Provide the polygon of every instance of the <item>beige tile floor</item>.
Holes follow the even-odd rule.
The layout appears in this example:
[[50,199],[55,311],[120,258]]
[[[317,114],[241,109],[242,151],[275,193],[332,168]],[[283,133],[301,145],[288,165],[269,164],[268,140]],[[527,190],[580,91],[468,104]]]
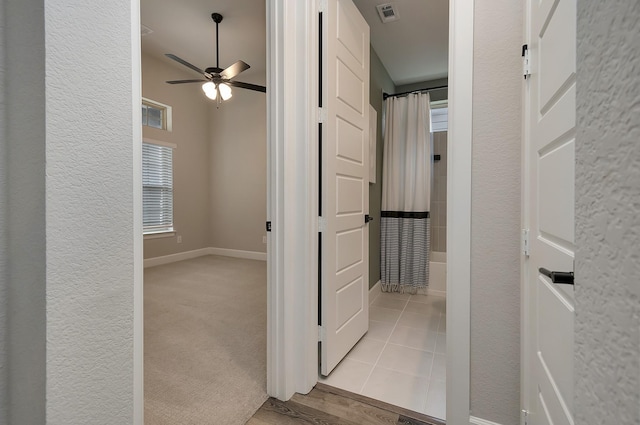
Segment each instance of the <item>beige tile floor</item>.
[[369,331],[348,354],[327,378],[320,376],[319,382],[446,420],[446,384],[446,304],[445,297],[388,293],[381,293],[371,301]]

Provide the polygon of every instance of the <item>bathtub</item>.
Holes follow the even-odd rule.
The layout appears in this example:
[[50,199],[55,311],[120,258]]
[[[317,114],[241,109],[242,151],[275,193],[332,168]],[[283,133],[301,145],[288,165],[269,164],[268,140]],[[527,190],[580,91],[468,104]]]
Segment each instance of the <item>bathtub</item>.
[[446,296],[446,252],[441,252],[433,251],[430,253],[429,274],[429,284],[427,294],[430,294],[442,296]]

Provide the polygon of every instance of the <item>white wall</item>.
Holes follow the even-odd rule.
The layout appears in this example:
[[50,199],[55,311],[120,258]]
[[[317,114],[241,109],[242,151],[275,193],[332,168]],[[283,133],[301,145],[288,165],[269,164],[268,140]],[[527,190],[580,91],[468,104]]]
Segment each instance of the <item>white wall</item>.
[[640,58],[640,5],[636,0],[608,2],[578,2],[576,175],[576,258],[575,265],[576,283],[575,292],[576,308],[575,331],[575,420],[578,425],[614,424],[628,425],[640,423],[640,260],[638,248],[640,244],[640,107],[638,102]]
[[141,189],[134,187],[134,142],[140,143],[139,121],[132,119],[139,109],[139,97],[133,90],[132,74],[139,64],[132,64],[132,35],[138,32],[137,24],[131,27],[133,4],[128,0],[119,0],[103,3],[98,7],[83,0],[45,1],[46,185],[46,238],[46,398],[47,424],[128,424],[133,422],[134,376],[133,369],[134,247],[134,219],[134,194]]
[[212,247],[260,252],[266,252],[266,245],[262,243],[262,237],[267,234],[265,230],[266,214],[266,166],[267,158],[266,143],[266,97],[264,93],[234,88],[233,97],[216,108],[215,103],[210,105],[209,122],[210,126],[211,230],[210,239]]
[[475,5],[474,44],[473,138],[472,185],[471,292],[471,411],[473,416],[506,425],[519,423],[520,355],[520,260],[519,254],[520,218],[521,89],[522,83],[520,49],[522,43],[523,3],[509,0],[476,0]]
[[134,376],[133,372],[134,204],[134,137],[133,112],[132,29],[132,3],[122,0],[96,6],[80,1],[9,0],[3,3],[4,34],[2,62],[3,84],[2,93],[6,101],[6,122],[1,120],[3,160],[0,187],[2,217],[3,248],[0,253],[2,268],[0,290],[3,294],[0,337],[6,340],[0,360],[0,422],[12,424],[96,424],[133,423]]

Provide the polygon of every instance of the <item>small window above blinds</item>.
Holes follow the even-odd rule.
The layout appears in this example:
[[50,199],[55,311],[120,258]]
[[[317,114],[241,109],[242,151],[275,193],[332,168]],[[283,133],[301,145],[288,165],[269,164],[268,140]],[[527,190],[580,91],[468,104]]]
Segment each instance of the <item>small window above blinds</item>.
[[173,231],[173,148],[166,146],[143,142],[142,147],[143,218],[143,234],[168,232]]
[[446,104],[444,106],[432,105],[431,110],[431,132],[443,132],[448,130],[448,108]]
[[171,131],[171,123],[172,107],[144,98],[142,100],[142,125],[159,129]]

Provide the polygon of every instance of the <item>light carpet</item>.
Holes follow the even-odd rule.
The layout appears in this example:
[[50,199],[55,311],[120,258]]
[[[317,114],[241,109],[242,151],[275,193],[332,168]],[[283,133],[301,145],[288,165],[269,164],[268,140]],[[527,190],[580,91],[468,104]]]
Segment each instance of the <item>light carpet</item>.
[[266,393],[266,262],[218,256],[205,256],[189,260],[145,269],[144,278],[144,346],[145,425],[167,425],[244,424],[268,397]]

